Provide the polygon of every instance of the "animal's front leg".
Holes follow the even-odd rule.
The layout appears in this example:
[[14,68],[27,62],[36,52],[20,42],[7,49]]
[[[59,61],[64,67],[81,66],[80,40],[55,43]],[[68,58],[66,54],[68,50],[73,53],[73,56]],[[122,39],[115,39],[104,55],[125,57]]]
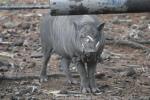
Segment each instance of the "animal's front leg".
[[51,50],[52,52],[51,48],[43,48],[44,53],[43,58],[43,66],[40,77],[40,82],[43,82],[48,80],[47,73],[47,65],[49,60],[51,56]]
[[81,82],[80,85],[81,83],[80,88],[82,93],[90,93],[91,91],[89,85],[89,81],[87,75],[86,69],[84,63],[80,62],[77,62],[77,68],[80,75]]
[[100,92],[100,91],[96,84],[95,79],[96,65],[98,64],[95,62],[89,62],[88,64],[87,62],[87,67],[88,75],[89,83],[91,91],[91,92],[95,93]]

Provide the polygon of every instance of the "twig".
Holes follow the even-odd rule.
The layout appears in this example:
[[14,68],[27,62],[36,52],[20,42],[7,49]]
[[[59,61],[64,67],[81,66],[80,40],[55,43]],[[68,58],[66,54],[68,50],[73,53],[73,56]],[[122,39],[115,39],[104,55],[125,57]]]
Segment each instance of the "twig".
[[126,45],[133,48],[138,49],[146,50],[146,51],[150,52],[150,48],[147,47],[139,43],[133,41],[125,40],[106,40],[106,44],[109,44],[107,45],[111,44],[124,45]]
[[[0,76],[0,80],[23,80],[34,79],[38,79],[41,77],[36,75],[35,76],[33,75],[29,76],[25,76],[17,75],[18,76],[12,75],[2,75],[4,76]],[[47,76],[49,77],[64,77],[66,76],[62,73],[54,73],[56,74],[51,74]],[[73,77],[77,77],[80,75],[73,75]]]
[[23,41],[18,41],[20,42],[0,42],[0,45],[4,45],[13,46],[22,46],[23,45]]
[[13,45],[13,42],[0,42],[0,45]]
[[6,52],[0,52],[0,61],[3,62],[3,61],[6,62],[4,61],[11,62],[12,62],[14,57],[14,55],[10,53]]
[[150,44],[150,40],[136,40],[132,39],[130,40],[141,44]]

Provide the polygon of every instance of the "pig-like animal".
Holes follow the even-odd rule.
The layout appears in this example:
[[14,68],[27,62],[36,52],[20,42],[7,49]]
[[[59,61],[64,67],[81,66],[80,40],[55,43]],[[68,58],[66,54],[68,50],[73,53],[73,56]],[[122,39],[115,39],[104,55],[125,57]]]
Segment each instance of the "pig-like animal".
[[70,82],[70,83],[74,83],[71,77],[71,74],[68,68],[71,62],[75,63],[77,65],[77,69],[80,75],[81,83],[81,92],[83,93],[87,93],[91,92],[95,93],[100,91],[97,87],[96,85],[94,73],[95,73],[97,62],[103,50],[105,41],[104,35],[102,31],[103,27],[104,27],[104,23],[101,23],[95,15],[84,15],[64,16],[54,16],[47,15],[43,16],[40,24],[41,40],[44,55],[43,58],[43,67],[40,78],[41,81],[46,81],[47,79],[46,73],[47,65],[49,59],[53,52],[54,52],[63,57],[61,66],[62,65],[66,74],[67,78]]

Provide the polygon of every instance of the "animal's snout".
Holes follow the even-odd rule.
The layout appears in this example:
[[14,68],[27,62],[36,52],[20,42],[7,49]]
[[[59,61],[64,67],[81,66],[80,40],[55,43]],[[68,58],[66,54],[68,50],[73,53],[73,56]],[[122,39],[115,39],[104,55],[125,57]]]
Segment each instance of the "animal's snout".
[[94,53],[98,51],[100,45],[100,41],[97,40],[97,38],[89,35],[88,35],[83,39],[82,43],[82,47],[84,52],[89,53]]
[[95,53],[96,51],[96,49],[90,49],[86,52],[91,53]]
[[92,52],[88,52],[84,54],[88,57],[89,57],[93,55],[95,55],[96,52],[90,51]]

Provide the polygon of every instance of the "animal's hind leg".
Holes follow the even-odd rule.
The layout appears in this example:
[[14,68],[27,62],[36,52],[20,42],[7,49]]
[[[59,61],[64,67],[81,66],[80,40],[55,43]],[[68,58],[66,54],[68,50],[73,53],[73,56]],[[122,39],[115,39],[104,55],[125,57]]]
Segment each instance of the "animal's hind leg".
[[49,61],[51,55],[52,49],[48,48],[46,49],[45,49],[43,53],[44,53],[43,56],[43,66],[40,77],[40,82],[43,82],[48,80],[47,73],[47,65]]
[[62,69],[66,75],[67,79],[67,82],[70,84],[77,84],[77,81],[73,80],[69,67],[69,66],[71,62],[69,59],[63,58],[62,59],[60,65]]

